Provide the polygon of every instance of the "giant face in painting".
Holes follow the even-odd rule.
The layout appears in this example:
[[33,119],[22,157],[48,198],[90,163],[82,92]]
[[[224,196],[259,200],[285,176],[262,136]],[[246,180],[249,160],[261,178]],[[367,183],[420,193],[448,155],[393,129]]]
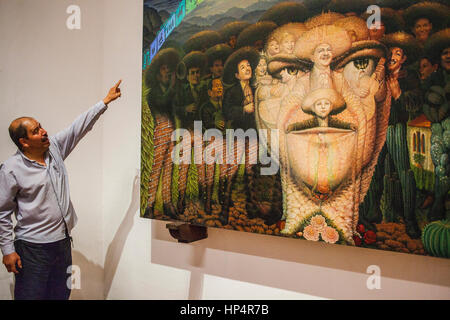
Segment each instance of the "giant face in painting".
[[[275,77],[287,69],[298,68],[294,85],[289,88],[282,99],[269,94],[258,100],[257,113],[259,128],[273,128],[273,119],[265,119],[266,109],[279,110],[275,126],[279,131],[279,151],[282,186],[284,197],[284,215],[286,222],[282,233],[286,235],[303,234],[305,238],[312,237],[310,225],[321,219],[327,222],[328,228],[334,228],[332,242],[345,242],[352,245],[358,219],[358,208],[368,190],[378,156],[385,141],[390,105],[390,97],[384,82],[384,66],[386,49],[379,41],[365,39],[351,42],[356,38],[350,36],[351,24],[347,29],[331,24],[324,24],[308,29],[299,25],[293,54],[290,58],[281,52],[269,57],[268,70]],[[292,30],[295,26],[289,25],[281,27],[273,32],[273,38]],[[320,109],[314,106],[325,101],[329,107],[325,118]],[[267,90],[267,84],[260,84],[258,90]],[[283,84],[270,84],[273,88]],[[337,106],[335,101],[345,101]]]

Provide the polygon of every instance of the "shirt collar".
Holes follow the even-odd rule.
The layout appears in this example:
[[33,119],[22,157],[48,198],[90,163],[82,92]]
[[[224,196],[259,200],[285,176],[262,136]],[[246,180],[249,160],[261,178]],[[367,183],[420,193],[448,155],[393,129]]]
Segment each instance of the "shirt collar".
[[[18,155],[22,157],[25,160],[36,165],[43,167],[41,164],[36,161],[29,158],[19,149],[17,149],[16,155]],[[44,160],[47,166],[49,165],[49,152],[48,150],[45,154]]]

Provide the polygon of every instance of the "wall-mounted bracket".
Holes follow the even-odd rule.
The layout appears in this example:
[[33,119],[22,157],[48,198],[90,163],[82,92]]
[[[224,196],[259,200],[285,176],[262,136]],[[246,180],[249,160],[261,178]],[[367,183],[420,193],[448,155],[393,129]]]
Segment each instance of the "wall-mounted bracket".
[[178,242],[185,243],[189,243],[203,239],[208,238],[207,231],[207,227],[187,224],[179,224],[171,223],[166,225],[166,227],[169,231],[172,237],[178,240]]

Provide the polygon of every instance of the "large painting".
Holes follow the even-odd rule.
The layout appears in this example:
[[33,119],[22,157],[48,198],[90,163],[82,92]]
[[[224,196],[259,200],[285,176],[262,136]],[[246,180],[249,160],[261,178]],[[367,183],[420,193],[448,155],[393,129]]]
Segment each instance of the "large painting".
[[168,1],[146,0],[144,4],[142,91],[141,217],[155,219],[181,221],[197,225],[347,245],[450,258],[450,166],[449,162],[450,134],[449,102],[450,96],[450,10],[444,1],[380,0],[376,1],[318,0],[281,1],[271,0],[178,0]]

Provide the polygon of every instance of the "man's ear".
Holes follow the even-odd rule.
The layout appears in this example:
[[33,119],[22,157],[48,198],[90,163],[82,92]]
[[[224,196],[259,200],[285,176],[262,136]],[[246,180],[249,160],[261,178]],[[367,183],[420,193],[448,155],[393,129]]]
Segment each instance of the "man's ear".
[[239,75],[238,73],[235,73],[235,77],[239,80],[240,80]]
[[401,64],[402,64],[406,61],[407,57],[406,53],[405,55],[404,53],[402,60],[401,59]]
[[19,138],[19,142],[22,146],[22,149],[26,147],[30,147],[29,146],[25,139],[27,138]]
[[212,96],[212,90],[209,90],[208,88],[208,94],[211,98]]
[[433,72],[437,71],[439,64],[435,63],[437,64],[433,64],[432,67]]

